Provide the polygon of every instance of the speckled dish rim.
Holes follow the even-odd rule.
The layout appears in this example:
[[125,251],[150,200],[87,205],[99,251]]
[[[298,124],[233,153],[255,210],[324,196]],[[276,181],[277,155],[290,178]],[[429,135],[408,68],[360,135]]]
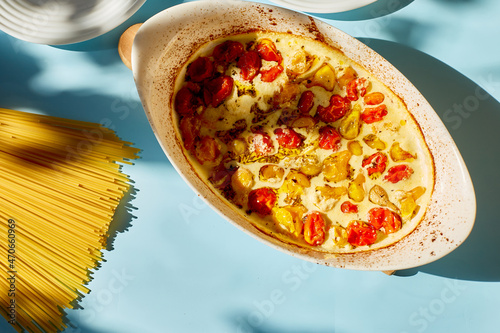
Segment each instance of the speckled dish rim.
[[[431,106],[414,86],[393,66],[378,54],[356,39],[321,21],[300,13],[273,6],[243,1],[201,1],[187,3],[172,7],[156,15],[144,23],[137,33],[132,50],[132,66],[137,88],[145,111],[156,137],[172,164],[189,185],[215,210],[234,225],[267,245],[296,257],[313,262],[334,267],[362,270],[395,270],[420,266],[439,259],[457,248],[470,234],[475,220],[476,204],[472,182],[462,157],[446,128]],[[256,29],[266,31],[287,32],[312,38],[321,37],[329,44],[338,48],[353,60],[362,65],[395,92],[405,103],[419,124],[435,162],[435,188],[425,217],[413,232],[391,246],[370,251],[347,254],[330,254],[307,249],[284,243],[259,231],[230,204],[213,191],[197,174],[184,154],[171,105],[174,83],[178,70],[188,58],[192,50],[212,39]]]

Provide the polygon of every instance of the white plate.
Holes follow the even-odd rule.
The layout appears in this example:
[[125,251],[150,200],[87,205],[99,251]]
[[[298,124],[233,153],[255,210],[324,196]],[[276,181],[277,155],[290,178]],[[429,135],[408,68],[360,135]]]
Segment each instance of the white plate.
[[[140,98],[157,139],[173,165],[190,186],[215,210],[240,229],[270,246],[296,257],[325,265],[362,270],[394,270],[424,265],[442,257],[454,250],[467,238],[473,226],[476,212],[476,204],[473,186],[465,164],[452,138],[436,113],[422,95],[396,68],[374,51],[356,39],[324,22],[302,14],[281,8],[244,1],[220,1],[191,2],[169,8],[146,21],[139,30],[135,38],[132,50],[132,68]],[[358,253],[333,255],[306,249],[284,243],[259,231],[231,204],[214,193],[195,171],[184,153],[172,106],[175,80],[178,72],[193,50],[206,42],[218,37],[257,30],[280,32],[288,32],[310,38],[317,38],[345,53],[349,58],[362,65],[378,79],[394,91],[406,104],[409,110],[419,124],[435,163],[435,186],[427,212],[423,220],[413,232],[395,244],[384,248]]]
[[271,0],[271,2],[278,4],[285,7],[310,13],[333,13],[342,12],[359,8],[373,3],[378,0]]
[[70,1],[64,0],[1,0],[0,5],[0,29],[13,37],[30,42],[42,44],[59,45],[80,42],[102,35],[124,22],[139,9],[146,0],[74,0]]

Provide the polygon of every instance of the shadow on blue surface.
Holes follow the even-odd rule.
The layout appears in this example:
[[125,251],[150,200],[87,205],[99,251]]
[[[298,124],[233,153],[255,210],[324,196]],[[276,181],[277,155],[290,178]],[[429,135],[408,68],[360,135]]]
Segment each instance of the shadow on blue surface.
[[[68,50],[79,51],[99,50],[110,49],[116,49],[121,34],[129,27],[137,23],[142,23],[151,17],[165,9],[186,2],[193,1],[171,0],[166,1],[154,0],[148,0],[132,17],[122,24],[111,31],[93,39],[83,42],[65,45],[54,46],[54,47]],[[368,20],[386,16],[402,9],[412,3],[415,0],[378,0],[370,5],[349,11],[338,13],[316,13],[313,15],[320,18],[344,21],[353,21]]]
[[371,4],[360,8],[344,12],[338,13],[320,13],[318,14],[316,13],[313,15],[321,18],[334,20],[345,21],[355,21],[368,20],[386,16],[402,9],[412,3],[415,0],[378,0]]
[[[44,71],[44,63],[29,52],[35,52],[38,48],[3,34],[0,39],[0,47],[2,51],[0,66],[0,72],[2,76],[0,83],[0,107],[18,110],[37,110],[47,115],[99,123],[106,127],[114,130],[123,140],[132,142],[134,146],[142,149],[139,155],[142,160],[157,162],[169,163],[156,140],[134,88],[134,94],[130,93],[122,96],[108,95],[103,92],[92,90],[88,88],[68,89],[61,88],[57,93],[43,93],[33,86],[34,79]],[[116,75],[115,64],[121,62],[117,53],[112,50],[90,52],[83,56],[96,65],[102,73],[109,73]],[[130,76],[130,82],[134,82],[131,74]],[[123,66],[124,72],[129,70]]]
[[[234,330],[230,330],[239,333],[303,333],[316,332],[314,333],[333,332],[329,330],[314,329],[314,323],[308,323],[307,327],[302,328],[298,327],[291,329],[288,327],[283,328],[277,327],[273,325],[268,324],[264,324],[264,315],[260,313],[255,312],[247,313],[243,312],[235,315],[230,319],[230,323],[234,326]],[[254,316],[251,314],[259,314]],[[339,333],[341,332],[335,331],[335,333]]]
[[96,330],[98,329],[88,327],[80,323],[76,324],[72,323],[67,320],[65,323],[69,327],[62,332],[67,333],[109,333],[109,331],[105,330]]
[[165,1],[155,0],[147,0],[141,7],[131,18],[112,30],[100,36],[87,41],[72,44],[55,46],[54,47],[68,50],[79,51],[101,50],[108,49],[117,49],[118,41],[122,33],[129,27],[137,23],[142,23],[159,12],[170,7],[185,2],[181,0],[169,0]]
[[474,82],[444,63],[420,51],[392,42],[374,39],[359,39],[383,56],[397,68],[414,84],[430,103],[441,118],[455,141],[466,163],[474,185],[477,199],[477,215],[473,231],[465,242],[457,249],[443,258],[427,265],[397,272],[398,276],[415,275],[418,271],[435,275],[465,280],[486,281],[500,281],[500,243],[497,238],[500,233],[500,216],[499,212],[500,192],[500,178],[498,174],[500,132],[497,127],[500,122],[500,103],[483,88],[493,92],[500,92],[500,73],[492,69],[485,69],[481,82]]
[[106,250],[110,251],[114,249],[113,245],[115,240],[119,234],[128,231],[132,225],[132,221],[136,218],[131,212],[138,209],[132,205],[132,203],[136,196],[138,189],[135,189],[132,184],[129,190],[124,196],[117,207],[114,215],[109,227],[106,248]]

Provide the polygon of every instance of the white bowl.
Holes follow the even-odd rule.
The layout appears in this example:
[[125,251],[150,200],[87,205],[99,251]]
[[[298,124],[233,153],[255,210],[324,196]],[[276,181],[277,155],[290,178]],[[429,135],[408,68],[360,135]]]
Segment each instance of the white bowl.
[[40,44],[59,45],[80,42],[102,35],[124,22],[140,8],[146,0],[95,0],[91,1],[85,0],[60,1],[55,0],[5,0],[0,2],[0,29],[14,37],[26,41]]
[[[186,181],[209,205],[237,227],[268,245],[297,257],[325,265],[362,270],[395,270],[423,265],[442,257],[454,250],[467,238],[473,226],[476,209],[474,190],[468,171],[456,146],[447,130],[431,106],[410,82],[392,65],[368,47],[354,38],[323,22],[302,14],[273,6],[237,1],[201,1],[183,4],[167,9],[148,20],[139,30],[134,41],[132,52],[132,64],[134,76],[141,100],[156,137],[173,165]],[[243,33],[255,29],[277,32],[287,32],[311,38],[321,36],[328,44],[339,49],[356,62],[362,65],[401,97],[419,124],[435,162],[435,187],[428,210],[423,220],[413,232],[398,242],[388,247],[370,251],[350,254],[327,254],[286,244],[259,231],[233,206],[214,192],[196,173],[185,156],[174,118],[172,103],[173,88],[177,72],[187,59],[192,51],[205,42],[228,34]]]

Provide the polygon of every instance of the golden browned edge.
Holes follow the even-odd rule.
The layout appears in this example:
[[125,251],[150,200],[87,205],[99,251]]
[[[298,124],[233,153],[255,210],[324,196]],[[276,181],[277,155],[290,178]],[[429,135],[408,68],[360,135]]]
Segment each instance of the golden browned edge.
[[[256,231],[287,245],[301,249],[308,250],[320,253],[325,253],[337,255],[348,256],[356,255],[358,253],[365,253],[379,250],[389,248],[411,235],[418,228],[422,221],[426,218],[428,210],[428,204],[420,220],[410,232],[392,243],[375,249],[369,249],[362,251],[332,252],[320,250],[311,246],[299,244],[291,239],[288,241],[279,237],[275,236],[273,232],[265,230],[256,224],[243,213],[243,217],[254,227]],[[403,104],[406,110],[416,124],[431,158],[432,174],[433,179],[431,193],[431,198],[434,191],[436,178],[434,158],[432,153],[428,146],[427,141],[419,123],[415,118],[411,111],[409,110],[405,101],[374,74],[370,71],[366,71],[376,77],[379,82],[386,86]],[[243,27],[236,27],[234,31],[230,34],[220,33],[216,35],[211,35],[210,39],[197,43],[193,44],[192,50],[197,50],[206,43],[221,38],[228,38],[242,34],[255,33],[277,33],[273,31],[258,29],[246,29]],[[317,37],[313,38],[300,36],[302,38],[308,38],[325,44],[329,47],[334,48],[345,55],[343,51],[331,45],[327,41],[328,39],[319,31],[313,17],[308,16],[311,22],[309,31]],[[187,153],[183,145],[183,142],[178,131],[178,123],[175,127],[177,131],[176,141],[182,148],[182,152],[191,169],[201,182],[206,183],[193,166]],[[213,186],[207,185],[211,193],[221,198],[229,209],[235,209],[234,205],[216,191]],[[175,86],[180,71],[190,59],[190,56],[175,69],[176,74],[172,81]],[[172,111],[169,115],[172,123],[175,123],[174,106],[174,96],[173,92],[169,99]],[[392,275],[396,271],[381,271],[388,275]],[[366,68],[364,67],[348,57],[352,61],[361,67]],[[292,34],[289,30],[287,33]],[[282,238],[290,238],[286,236]]]

